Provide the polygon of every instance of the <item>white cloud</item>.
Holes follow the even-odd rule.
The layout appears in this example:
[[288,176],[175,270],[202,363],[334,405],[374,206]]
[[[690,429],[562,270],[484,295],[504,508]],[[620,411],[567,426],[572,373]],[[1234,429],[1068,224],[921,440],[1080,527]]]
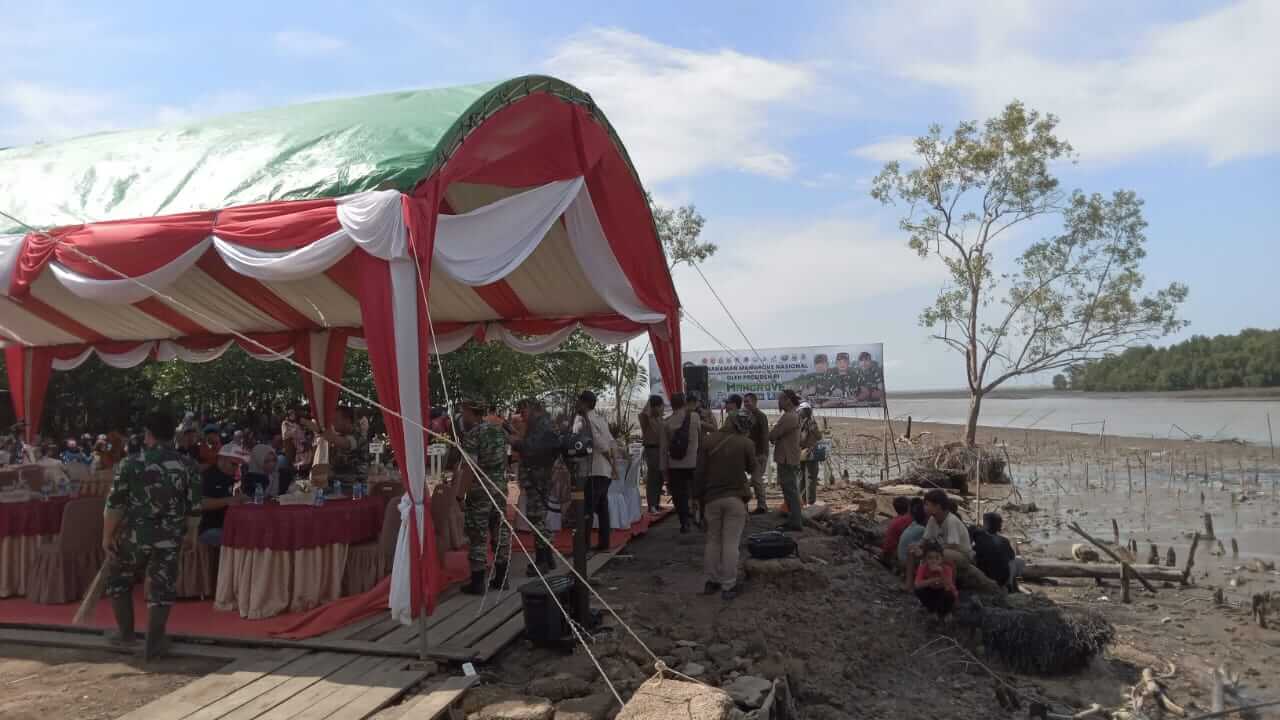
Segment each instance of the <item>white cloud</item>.
[[345,49],[348,45],[344,39],[320,33],[303,30],[286,30],[275,32],[273,39],[276,49],[283,54],[301,57],[312,57],[331,53]]
[[1025,0],[998,4],[941,2],[922,9],[916,2],[893,6],[871,18],[858,17],[855,32],[889,70],[925,85],[959,92],[974,113],[988,117],[1014,97],[1061,117],[1061,131],[1087,159],[1114,159],[1152,151],[1171,149],[1196,152],[1213,164],[1280,151],[1280,44],[1280,4],[1271,0],[1243,0],[1190,19],[1138,26],[1125,38],[1117,29],[1136,19],[1119,10],[1115,22],[1096,6],[1077,9],[1076,4],[1056,5]]
[[114,99],[109,95],[24,82],[11,82],[0,86],[0,115],[5,118],[0,130],[0,147],[35,142],[48,141],[105,129],[104,124],[111,121],[103,117],[113,108]]
[[546,64],[549,71],[588,90],[618,129],[646,182],[651,183],[722,169],[733,169],[774,177],[789,177],[795,169],[790,158],[775,146],[769,111],[813,89],[816,81],[812,70],[802,65],[771,60],[726,49],[702,52],[667,46],[623,30],[601,29],[576,36],[558,47]]
[[853,149],[852,154],[857,157],[881,163],[885,163],[893,161],[907,162],[915,159],[914,137],[906,136],[893,136]]

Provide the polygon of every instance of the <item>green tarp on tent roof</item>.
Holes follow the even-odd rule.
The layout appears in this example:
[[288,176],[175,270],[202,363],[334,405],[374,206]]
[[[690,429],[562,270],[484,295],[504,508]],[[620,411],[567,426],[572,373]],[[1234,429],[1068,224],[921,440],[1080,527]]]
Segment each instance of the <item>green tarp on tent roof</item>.
[[[561,81],[543,76],[527,76],[503,82],[335,99],[225,116],[185,126],[103,133],[62,141],[0,150],[0,210],[40,228],[101,221],[147,217],[271,201],[333,197],[376,188],[408,189],[432,172],[474,123],[535,90],[550,92],[574,102],[591,105],[590,96]],[[0,234],[20,234],[25,229],[0,215]]]

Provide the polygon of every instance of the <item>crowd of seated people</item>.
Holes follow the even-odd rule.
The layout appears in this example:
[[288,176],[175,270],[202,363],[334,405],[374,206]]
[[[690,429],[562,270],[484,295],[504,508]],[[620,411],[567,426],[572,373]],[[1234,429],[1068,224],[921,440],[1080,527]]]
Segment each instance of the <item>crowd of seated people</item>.
[[982,528],[966,526],[945,491],[934,488],[921,498],[895,497],[893,505],[896,516],[887,525],[881,551],[882,562],[901,575],[905,591],[914,593],[927,610],[941,617],[948,616],[957,602],[960,588],[982,594],[1017,591],[1017,579],[1025,565],[1007,538],[1002,535],[1003,519],[997,512],[985,513]]

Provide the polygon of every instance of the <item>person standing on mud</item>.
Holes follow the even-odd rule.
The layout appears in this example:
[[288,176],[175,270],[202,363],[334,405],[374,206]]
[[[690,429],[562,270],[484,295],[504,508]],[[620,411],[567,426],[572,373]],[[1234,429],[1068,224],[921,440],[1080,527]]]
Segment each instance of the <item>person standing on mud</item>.
[[686,403],[684,394],[677,392],[669,396],[673,413],[664,421],[660,438],[660,453],[664,477],[675,504],[679,519],[681,533],[689,533],[690,517],[689,495],[697,462],[701,431],[701,421],[696,412]]
[[769,438],[769,422],[767,416],[759,409],[757,396],[753,393],[747,393],[743,399],[744,411],[752,417],[752,423],[749,436],[755,447],[756,459],[755,468],[751,478],[751,484],[756,500],[756,507],[751,514],[758,515],[768,513],[765,490],[765,483],[768,466]]
[[144,440],[145,448],[140,458],[131,458],[120,463],[105,504],[102,545],[110,568],[105,593],[110,596],[118,630],[107,637],[116,645],[133,645],[135,641],[132,587],[138,573],[145,569],[149,581],[147,593],[148,623],[143,658],[149,661],[164,655],[168,647],[165,631],[169,614],[176,597],[179,552],[182,547],[194,547],[200,518],[201,484],[197,468],[190,458],[179,453],[172,445],[175,426],[171,416],[157,412],[146,421]]
[[729,412],[721,429],[708,435],[701,449],[702,459],[695,481],[694,493],[706,515],[707,533],[704,561],[706,580],[704,594],[710,595],[720,591],[723,600],[734,600],[741,535],[747,521],[747,504],[752,496],[747,480],[755,471],[755,446],[748,437],[752,423],[751,416],[738,408]]
[[815,504],[817,499],[817,489],[820,463],[816,458],[817,446],[823,437],[822,433],[814,416],[812,408],[807,402],[802,402],[798,414],[800,418],[800,430],[801,464],[800,481],[802,490],[801,495],[809,505]]
[[782,416],[770,431],[768,437],[774,444],[774,461],[777,466],[777,476],[782,488],[788,512],[788,519],[779,529],[784,531],[797,532],[803,530],[803,517],[801,511],[801,500],[797,483],[801,460],[800,453],[800,422],[795,409],[800,401],[794,390],[785,389],[779,397],[779,406]]

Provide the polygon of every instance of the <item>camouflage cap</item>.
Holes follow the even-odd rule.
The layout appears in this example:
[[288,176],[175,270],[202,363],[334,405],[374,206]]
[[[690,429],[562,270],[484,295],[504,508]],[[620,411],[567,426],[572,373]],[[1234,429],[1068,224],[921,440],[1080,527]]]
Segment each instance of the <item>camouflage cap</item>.
[[843,360],[848,362],[850,359],[850,353],[846,352],[838,352],[836,358],[837,356],[837,361]]
[[822,353],[818,353],[814,355],[813,360],[815,365],[821,363],[828,363],[828,358],[826,354]]

